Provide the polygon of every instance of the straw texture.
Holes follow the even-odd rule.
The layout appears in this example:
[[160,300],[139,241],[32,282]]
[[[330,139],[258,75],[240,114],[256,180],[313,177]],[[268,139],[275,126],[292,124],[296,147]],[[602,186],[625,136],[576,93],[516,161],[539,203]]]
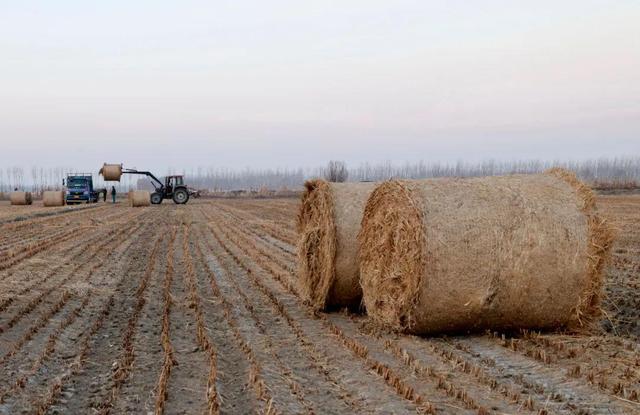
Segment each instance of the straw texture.
[[150,206],[150,192],[148,191],[141,190],[137,190],[132,192],[131,197],[131,206],[136,207]]
[[61,190],[59,191],[44,191],[42,197],[44,207],[48,207],[65,206],[65,192]]
[[103,177],[104,181],[120,181],[122,174],[122,165],[116,164],[110,164],[104,163],[103,167],[101,168],[99,172]]
[[314,180],[306,182],[297,222],[299,237],[298,251],[299,265],[299,278],[301,293],[314,309],[318,310],[327,308],[359,305],[362,293],[359,281],[358,252],[357,237],[366,201],[375,185],[371,183],[330,183],[323,180]]
[[364,302],[370,316],[377,321],[393,328],[419,334],[492,329],[586,327],[598,316],[603,265],[612,242],[612,233],[608,225],[597,216],[593,195],[571,172],[555,169],[544,174],[462,179],[451,178],[414,181],[390,181],[377,186],[366,206],[360,236],[360,261]]
[[31,205],[32,203],[32,196],[31,192],[13,191],[10,195],[10,199],[11,205]]

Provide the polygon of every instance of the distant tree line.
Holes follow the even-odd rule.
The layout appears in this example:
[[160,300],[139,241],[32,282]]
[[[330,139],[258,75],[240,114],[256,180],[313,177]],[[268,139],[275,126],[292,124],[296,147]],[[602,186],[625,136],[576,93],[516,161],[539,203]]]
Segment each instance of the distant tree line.
[[234,190],[256,190],[267,188],[275,190],[286,188],[293,190],[300,189],[306,179],[321,177],[333,182],[354,181],[378,181],[392,178],[413,179],[439,177],[471,177],[512,174],[526,174],[542,172],[552,167],[562,167],[575,172],[583,180],[590,183],[628,183],[640,185],[640,157],[605,158],[581,161],[542,161],[538,160],[516,161],[505,161],[489,160],[476,163],[462,161],[454,163],[425,162],[398,164],[389,163],[364,163],[349,169],[344,162],[331,161],[324,167],[310,169],[246,170],[239,171],[229,170],[221,171],[213,170],[204,175],[187,176],[187,183],[198,188],[217,191]]
[[262,188],[277,189],[287,188],[288,189],[295,189],[301,186],[310,173],[301,168],[295,169],[245,169],[241,170],[225,169],[211,169],[199,169],[193,173],[186,173],[185,181],[189,186],[201,189],[206,189],[214,191],[239,190],[258,190]]
[[507,161],[488,160],[476,163],[460,161],[455,163],[428,163],[424,162],[395,165],[391,163],[373,164],[365,163],[349,171],[349,181],[377,181],[392,178],[400,178],[413,179],[439,177],[474,177],[498,175],[539,173],[553,167],[561,167],[573,171],[583,180],[589,182],[640,182],[640,157],[621,157],[579,161],[543,161],[539,160]]
[[[399,164],[387,163],[364,163],[350,168],[342,161],[331,161],[325,167],[288,169],[246,169],[242,170],[200,167],[178,173],[185,175],[185,181],[191,187],[213,191],[273,189],[277,190],[284,189],[295,190],[300,189],[306,179],[320,177],[333,181],[376,181],[394,178],[466,177],[500,175],[519,173],[537,173],[556,166],[566,168],[575,172],[581,179],[590,183],[631,183],[640,185],[640,156],[628,157],[604,158],[580,161],[550,161],[532,160],[506,161],[488,160],[480,162],[467,162],[461,161],[453,163],[425,162]],[[33,167],[29,170],[16,166],[0,168],[0,191],[7,192],[16,188],[38,192],[44,190],[62,188],[62,181],[73,169],[61,167],[51,168],[41,168]],[[100,176],[94,173],[94,185],[98,188],[116,186],[117,191],[122,192],[145,184],[148,189],[149,179],[125,175],[120,183],[104,182]],[[176,170],[168,169],[168,174],[176,174]]]

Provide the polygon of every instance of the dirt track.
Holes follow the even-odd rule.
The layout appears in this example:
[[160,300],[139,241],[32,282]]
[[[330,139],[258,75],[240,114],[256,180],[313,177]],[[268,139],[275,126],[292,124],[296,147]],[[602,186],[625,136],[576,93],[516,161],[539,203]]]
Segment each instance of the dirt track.
[[384,332],[368,324],[365,317],[345,313],[314,314],[296,296],[293,222],[296,200],[237,200],[199,201],[182,207],[171,204],[145,208],[105,205],[46,216],[25,209],[12,213],[0,206],[0,374],[0,413],[249,413],[574,413],[640,413],[640,326],[640,196],[609,196],[600,198],[600,205],[620,229],[609,273],[602,333],[589,336],[531,333],[478,335],[427,339]]

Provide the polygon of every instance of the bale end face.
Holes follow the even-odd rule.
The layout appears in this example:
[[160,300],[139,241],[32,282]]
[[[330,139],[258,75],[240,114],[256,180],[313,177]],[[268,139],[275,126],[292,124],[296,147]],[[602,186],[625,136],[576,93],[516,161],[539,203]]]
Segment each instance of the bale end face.
[[325,309],[329,292],[333,283],[335,272],[336,238],[336,231],[334,219],[333,202],[329,183],[323,180],[312,180],[306,182],[301,204],[297,219],[297,228],[299,235],[299,242],[297,252],[299,262],[298,277],[300,290],[303,297],[316,310]]
[[604,281],[603,270],[609,258],[612,245],[615,238],[615,231],[605,218],[599,217],[593,191],[586,185],[572,172],[562,168],[553,168],[546,171],[545,174],[552,175],[564,181],[575,190],[579,208],[587,217],[589,232],[588,250],[587,254],[588,264],[588,274],[587,283],[575,309],[574,316],[569,325],[573,330],[592,329],[600,316],[602,311],[600,305]]
[[130,202],[132,207],[139,207],[150,206],[150,191],[136,190],[131,195],[131,202]]
[[388,181],[378,186],[372,193],[365,208],[361,229],[359,234],[361,283],[363,288],[363,298],[367,313],[375,319],[394,329],[407,330],[413,325],[412,312],[417,299],[426,262],[426,242],[422,208],[419,201],[414,199],[406,183],[399,181]]

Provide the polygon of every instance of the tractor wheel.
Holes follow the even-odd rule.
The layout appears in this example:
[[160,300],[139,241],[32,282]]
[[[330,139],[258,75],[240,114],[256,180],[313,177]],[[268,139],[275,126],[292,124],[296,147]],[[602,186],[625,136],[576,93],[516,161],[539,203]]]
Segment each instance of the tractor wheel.
[[173,199],[174,203],[179,204],[185,204],[188,202],[189,198],[189,194],[187,190],[185,189],[176,189],[173,194]]
[[150,199],[151,204],[161,204],[163,199],[163,198],[162,194],[158,192],[155,192],[151,194]]

